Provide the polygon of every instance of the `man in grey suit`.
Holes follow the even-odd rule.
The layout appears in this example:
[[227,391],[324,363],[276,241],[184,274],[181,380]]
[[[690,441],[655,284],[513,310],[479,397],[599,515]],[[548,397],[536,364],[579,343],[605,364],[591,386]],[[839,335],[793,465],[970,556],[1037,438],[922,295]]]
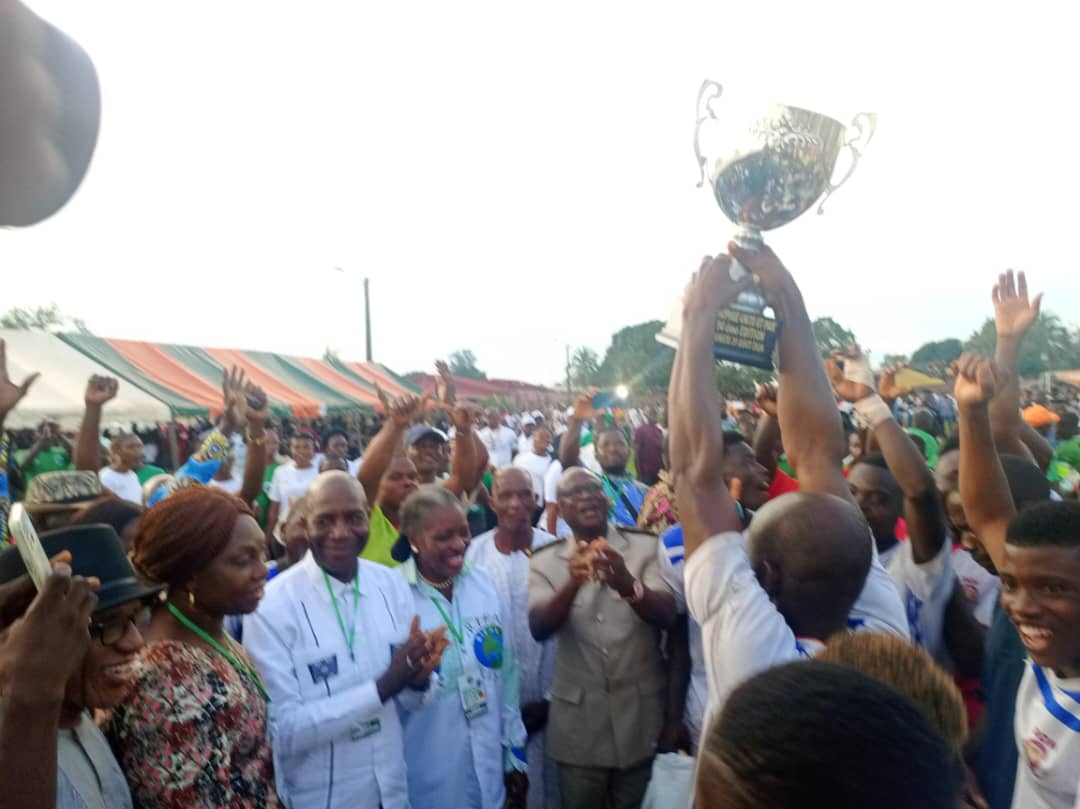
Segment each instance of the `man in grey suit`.
[[674,599],[659,573],[655,535],[607,524],[609,501],[600,479],[584,468],[572,468],[565,473],[557,490],[559,510],[574,534],[535,553],[530,564],[529,615],[531,632],[537,640],[557,637],[557,652],[547,732],[549,754],[558,764],[563,809],[629,809],[640,806],[649,780],[652,760],[663,725],[666,671],[660,648],[660,632],[673,624],[676,615]]

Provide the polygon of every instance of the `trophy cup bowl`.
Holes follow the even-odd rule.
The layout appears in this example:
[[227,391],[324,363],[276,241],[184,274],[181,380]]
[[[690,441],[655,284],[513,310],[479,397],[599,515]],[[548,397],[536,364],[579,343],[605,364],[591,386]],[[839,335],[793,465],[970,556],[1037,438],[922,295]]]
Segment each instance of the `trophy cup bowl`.
[[[736,241],[750,247],[762,244],[761,233],[789,223],[804,213],[821,197],[818,213],[823,213],[825,200],[848,180],[854,171],[862,150],[872,137],[877,117],[866,112],[856,115],[850,128],[827,116],[799,107],[776,105],[750,117],[745,123],[723,126],[712,104],[722,93],[722,85],[707,79],[699,90],[694,146],[701,176],[699,187],[708,179],[717,203],[726,216],[737,226]],[[832,179],[838,158],[846,147],[852,157],[845,173],[835,184]],[[712,123],[720,131],[711,148],[702,146],[702,135]]]
[[[729,121],[718,116],[713,106],[724,90],[716,81],[705,80],[698,94],[694,147],[701,176],[699,188],[708,180],[717,204],[737,229],[733,240],[743,248],[754,249],[763,245],[762,233],[787,224],[802,215],[821,198],[817,213],[823,213],[825,200],[850,178],[876,126],[876,115],[859,112],[849,128],[833,118],[799,107],[775,105]],[[721,359],[772,371],[772,356],[781,323],[765,314],[767,304],[760,292],[752,288],[744,291],[733,305],[719,314],[714,355]],[[681,300],[657,340],[668,345],[677,345],[681,330]],[[832,179],[839,156],[847,148],[851,158],[845,173],[834,183]],[[730,269],[733,280],[741,279],[747,271],[735,261]]]

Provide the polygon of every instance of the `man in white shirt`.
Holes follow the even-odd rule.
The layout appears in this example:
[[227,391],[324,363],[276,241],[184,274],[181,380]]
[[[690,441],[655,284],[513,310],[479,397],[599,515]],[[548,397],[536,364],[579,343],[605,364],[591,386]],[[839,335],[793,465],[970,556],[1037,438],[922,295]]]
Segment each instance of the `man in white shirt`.
[[110,443],[110,465],[99,470],[99,479],[104,487],[122,499],[142,506],[142,488],[135,470],[142,466],[143,445],[138,436],[131,433],[119,432],[112,436]]
[[438,667],[444,645],[443,630],[425,634],[418,628],[413,599],[402,576],[384,566],[358,559],[368,536],[367,503],[359,482],[338,470],[321,476],[307,494],[310,550],[302,561],[274,579],[256,613],[244,618],[243,643],[258,667],[272,698],[271,722],[279,795],[293,809],[405,809],[408,805],[402,729],[398,711],[421,709],[433,670]]
[[552,462],[545,475],[544,486],[544,493],[545,507],[544,512],[536,522],[536,526],[561,539],[571,536],[572,532],[569,526],[563,518],[557,506],[557,489],[564,470],[560,461],[556,458]]
[[757,513],[744,541],[738,509],[723,479],[723,415],[718,406],[714,380],[714,342],[719,311],[733,303],[750,280],[731,280],[731,257],[706,258],[686,290],[682,333],[669,390],[670,456],[679,487],[679,503],[687,560],[685,589],[690,615],[701,625],[709,685],[710,714],[714,715],[734,687],[758,671],[815,654],[831,634],[844,630],[871,568],[872,548],[867,523],[853,501],[840,465],[846,449],[830,383],[824,372],[801,295],[792,278],[767,246],[751,252],[730,246],[739,262],[758,278],[765,295],[784,324],[779,336],[780,370],[779,418],[787,452],[798,472],[801,491],[772,500]]
[[518,455],[530,452],[532,447],[532,439],[536,424],[535,420],[531,415],[527,414],[521,419],[522,431],[518,437],[517,450]]
[[[963,657],[957,643],[955,661],[945,646],[945,615],[956,586],[948,528],[935,480],[918,448],[893,418],[891,409],[877,393],[874,376],[865,357],[857,352],[845,357],[842,366],[829,360],[829,372],[837,395],[854,405],[855,416],[868,428],[881,454],[863,454],[850,469],[849,482],[853,494],[873,532],[878,551],[905,603],[913,640],[928,651],[939,664],[951,670],[955,662],[959,673],[977,676],[981,667],[981,653]],[[905,516],[910,539],[900,543],[894,533],[899,517]],[[956,609],[969,609],[962,592],[958,593]],[[893,383],[886,373],[882,378],[883,387]]]
[[490,466],[497,469],[510,464],[517,449],[517,437],[512,429],[504,425],[501,417],[497,410],[492,409],[486,413],[487,426],[476,433],[488,452]]
[[960,441],[959,487],[967,520],[999,573],[1002,588],[1001,607],[1015,626],[1029,658],[1016,695],[1014,731],[1019,757],[1012,804],[1013,809],[1075,809],[1080,806],[1080,504],[1073,502],[1036,504],[1017,514],[995,445],[988,405],[1010,382],[992,361],[966,354],[956,362],[956,395]]
[[465,562],[490,574],[499,594],[504,620],[509,627],[509,639],[519,674],[519,696],[522,719],[529,737],[526,749],[529,779],[528,805],[543,808],[554,804],[557,794],[557,771],[554,763],[545,754],[545,732],[549,707],[547,695],[553,678],[555,658],[555,641],[540,643],[534,640],[529,629],[528,608],[529,586],[529,560],[533,553],[557,541],[554,536],[531,526],[530,519],[533,509],[532,482],[525,470],[514,467],[505,467],[495,472],[492,483],[491,504],[498,518],[498,528],[473,538],[467,550]]
[[542,427],[535,431],[529,450],[518,454],[514,460],[513,465],[526,470],[530,476],[535,498],[534,511],[538,508],[543,510],[545,503],[545,478],[553,460],[548,452],[551,442],[551,434],[546,428]]
[[280,548],[284,547],[280,540],[280,530],[288,516],[292,503],[304,495],[319,474],[319,468],[314,462],[316,447],[314,436],[307,432],[297,432],[290,440],[290,452],[292,460],[281,465],[274,471],[268,495],[270,503],[268,510],[267,529],[268,538],[276,539]]

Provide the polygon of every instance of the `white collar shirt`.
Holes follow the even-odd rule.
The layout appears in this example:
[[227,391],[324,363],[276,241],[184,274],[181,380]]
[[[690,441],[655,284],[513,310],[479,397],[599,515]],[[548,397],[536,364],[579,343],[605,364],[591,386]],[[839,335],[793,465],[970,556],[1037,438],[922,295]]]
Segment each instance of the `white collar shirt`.
[[813,657],[824,647],[820,640],[796,636],[759,583],[749,561],[742,533],[731,531],[707,539],[685,563],[685,596],[689,613],[701,628],[709,690],[709,716],[716,716],[733,689],[756,673],[789,662]]
[[[405,712],[421,708],[429,693],[406,689],[385,703],[380,700],[376,681],[389,667],[393,649],[406,640],[415,610],[408,586],[396,571],[359,559],[355,610],[353,584],[328,577],[345,627],[343,631],[322,571],[310,551],[303,560],[271,581],[257,611],[244,619],[243,640],[271,695],[270,726],[279,794],[292,809],[405,809],[409,806],[403,737],[398,708]],[[355,617],[355,634],[352,655],[345,637]]]
[[[526,770],[526,734],[519,709],[518,674],[509,628],[495,584],[487,572],[467,566],[454,580],[452,602],[419,578],[414,559],[409,559],[396,570],[413,592],[412,611],[419,615],[421,627],[428,632],[445,625],[450,645],[443,654],[429,706],[405,718],[405,747],[412,809],[442,809],[447,806],[467,806],[479,809],[502,809],[505,801],[504,775],[508,770]],[[487,710],[470,720],[465,715],[459,682],[465,674],[481,677]]]

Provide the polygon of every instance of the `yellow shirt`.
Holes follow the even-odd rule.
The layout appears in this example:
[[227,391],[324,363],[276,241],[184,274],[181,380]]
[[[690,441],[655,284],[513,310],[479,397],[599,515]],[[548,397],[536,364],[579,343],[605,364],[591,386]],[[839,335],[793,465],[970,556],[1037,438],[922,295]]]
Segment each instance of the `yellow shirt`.
[[361,554],[360,558],[392,568],[400,564],[391,557],[391,550],[399,536],[399,532],[384,514],[380,506],[374,505],[370,517],[369,538]]

